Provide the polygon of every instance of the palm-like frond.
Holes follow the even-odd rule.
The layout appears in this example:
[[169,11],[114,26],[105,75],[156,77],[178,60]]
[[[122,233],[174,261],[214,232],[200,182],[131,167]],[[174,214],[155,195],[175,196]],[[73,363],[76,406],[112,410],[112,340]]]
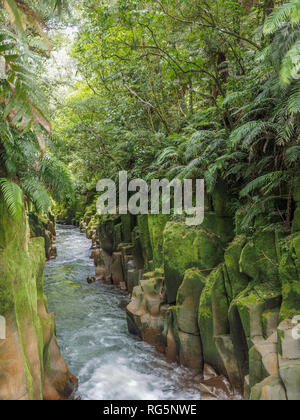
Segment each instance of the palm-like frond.
[[300,7],[299,0],[293,0],[279,6],[266,20],[264,27],[264,34],[268,35],[272,34],[278,30],[283,23],[289,19],[293,25],[300,22]]
[[18,219],[22,216],[23,206],[23,196],[22,191],[18,184],[5,178],[0,178],[0,188],[3,195],[4,201],[11,215],[17,219]]

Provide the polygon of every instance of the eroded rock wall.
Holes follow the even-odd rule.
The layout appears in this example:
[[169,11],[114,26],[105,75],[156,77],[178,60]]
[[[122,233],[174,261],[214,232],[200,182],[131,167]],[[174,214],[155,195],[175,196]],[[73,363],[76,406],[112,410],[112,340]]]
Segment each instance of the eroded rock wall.
[[43,289],[43,273],[45,261],[45,244],[43,238],[30,238],[30,229],[25,212],[20,220],[12,219],[8,213],[5,205],[0,198],[0,315],[6,319],[6,339],[0,339],[0,400],[62,400],[72,398],[77,385],[77,380],[69,371],[61,355],[55,336],[55,323],[54,314],[49,314],[47,310],[47,304]]
[[165,354],[170,361],[176,361],[195,371],[196,378],[204,389],[210,389],[205,380],[205,370],[209,364],[220,376],[229,378],[232,394],[239,393],[247,399],[275,400],[300,399],[300,340],[295,338],[295,316],[300,315],[300,236],[299,221],[300,193],[296,188],[294,196],[295,211],[291,232],[264,229],[264,220],[262,215],[255,220],[251,233],[245,234],[240,225],[242,211],[238,211],[235,218],[230,209],[230,196],[221,184],[210,199],[206,199],[206,211],[204,223],[197,227],[187,227],[183,221],[166,216],[89,216],[80,224],[94,243],[93,257],[97,266],[96,279],[126,290],[131,294],[131,301],[127,309],[128,326],[131,333],[136,334]]

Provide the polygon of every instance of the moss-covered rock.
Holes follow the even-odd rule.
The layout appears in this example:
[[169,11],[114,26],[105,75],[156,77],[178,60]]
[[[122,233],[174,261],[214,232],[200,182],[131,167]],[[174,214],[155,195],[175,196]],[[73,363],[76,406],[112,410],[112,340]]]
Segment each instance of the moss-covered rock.
[[203,355],[204,359],[206,363],[212,366],[217,370],[219,374],[227,374],[223,361],[216,346],[214,328],[214,323],[215,323],[213,311],[213,290],[217,281],[218,274],[215,270],[206,280],[206,284],[203,290],[200,298],[200,302],[198,310],[198,324],[202,343]]
[[[258,338],[264,338],[263,329],[263,316],[264,312],[280,308],[282,298],[281,295],[281,289],[277,282],[271,282],[260,283],[255,281],[251,281],[245,290],[232,301],[231,306],[231,312],[236,308],[240,318],[248,345],[249,350],[253,345],[253,339]],[[236,327],[233,323],[232,329],[236,329]]]
[[151,242],[149,229],[148,220],[148,215],[139,215],[137,219],[138,221],[138,226],[140,234],[140,239],[142,247],[144,260],[147,269],[149,262],[153,260],[153,255]]
[[300,400],[300,344],[299,333],[297,336],[295,332],[300,330],[297,325],[290,320],[285,320],[278,326],[278,351],[279,369],[279,373],[285,387],[288,400]]
[[165,316],[168,308],[164,306],[165,300],[163,293],[163,282],[164,280],[160,273],[153,273],[147,273],[139,283],[140,284],[133,289],[132,299],[130,303],[127,307],[127,317],[128,327],[130,332],[139,336],[146,342],[155,346],[159,351],[164,352],[166,345],[165,332]]
[[247,240],[245,236],[241,235],[236,237],[226,250],[224,257],[225,261],[224,272],[224,277],[227,293],[231,300],[233,299],[246,288],[250,280],[247,274],[241,273],[240,264],[240,259],[242,251],[246,244]]
[[46,301],[43,291],[43,271],[45,260],[44,242],[43,238],[30,238],[28,225],[25,212],[19,220],[12,219],[8,212],[4,203],[0,199],[0,276],[1,280],[0,297],[0,312],[7,320],[7,339],[0,342],[0,363],[1,367],[0,384],[0,399],[10,399],[14,400],[23,399],[65,399],[71,397],[76,385],[76,379],[69,372],[61,356],[55,337],[55,327],[54,318],[46,312]]
[[198,310],[200,298],[203,289],[206,281],[203,275],[196,269],[191,269],[185,272],[184,279],[178,291],[176,303],[176,315],[178,328],[183,332],[190,334],[199,335],[198,318]]
[[196,228],[189,228],[184,223],[176,222],[171,222],[167,223],[164,233],[164,265],[166,281],[166,287],[169,304],[175,302],[178,289],[182,282],[184,273],[188,269],[194,267],[204,270],[207,275],[209,271],[214,269],[224,258],[224,252],[233,235],[233,229],[231,219],[226,220],[210,213],[206,215],[203,225]]
[[212,194],[213,209],[217,216],[228,218],[232,217],[232,210],[230,206],[231,204],[231,199],[228,187],[226,184],[219,181],[215,187],[215,188]]
[[255,401],[283,401],[287,399],[285,389],[281,379],[277,374],[276,376],[272,376],[267,378],[262,382],[255,385],[251,390],[250,400]]
[[280,316],[280,320],[288,319],[300,314],[300,234],[288,241],[289,245],[284,253],[280,263],[279,272],[282,288],[283,302],[281,307]]
[[123,215],[119,216],[121,217],[122,237],[122,241],[127,243],[131,242],[131,233],[134,227],[134,225],[133,216],[130,214],[126,214],[128,215]]
[[153,256],[153,262],[155,268],[162,267],[163,263],[163,247],[164,235],[163,237],[165,227],[169,219],[169,215],[148,215],[148,225]]
[[266,281],[274,283],[280,284],[278,271],[279,259],[277,254],[276,237],[274,232],[260,232],[255,234],[243,249],[241,254],[240,265],[241,272],[245,274],[252,279],[262,283]]

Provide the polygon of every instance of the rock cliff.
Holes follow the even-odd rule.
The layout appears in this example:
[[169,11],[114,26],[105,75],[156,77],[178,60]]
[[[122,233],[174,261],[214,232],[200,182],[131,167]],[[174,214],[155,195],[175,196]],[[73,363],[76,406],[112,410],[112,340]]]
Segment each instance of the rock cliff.
[[131,301],[127,308],[128,331],[139,336],[165,354],[168,358],[194,370],[196,379],[209,393],[210,388],[205,381],[205,369],[207,365],[213,367],[217,374],[229,380],[232,392],[242,394],[246,400],[300,400],[300,341],[295,334],[300,307],[300,238],[299,223],[300,193],[297,189],[294,195],[295,209],[292,232],[277,229],[264,229],[264,216],[257,217],[250,232],[244,233],[241,227],[241,209],[234,216],[230,210],[230,198],[224,189],[218,187],[213,196],[207,199],[205,222],[199,227],[187,227],[182,220],[167,216],[97,216],[90,207],[80,226],[93,241],[93,256],[96,267],[96,279],[126,290],[131,294]]
[[77,379],[69,372],[60,352],[55,335],[55,323],[54,314],[49,314],[47,310],[47,302],[43,290],[43,272],[45,261],[45,240],[39,237],[31,238],[28,220],[24,210],[22,218],[18,220],[11,218],[3,202],[0,199],[0,314],[6,322],[5,340],[0,338],[0,400],[60,400],[71,399],[77,385]]

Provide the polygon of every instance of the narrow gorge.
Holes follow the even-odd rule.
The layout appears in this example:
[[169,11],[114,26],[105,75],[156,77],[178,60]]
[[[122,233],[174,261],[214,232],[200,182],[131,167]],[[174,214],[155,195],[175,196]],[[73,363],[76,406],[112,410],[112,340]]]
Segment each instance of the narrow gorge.
[[135,406],[135,401],[169,401],[194,401],[196,411],[205,400],[300,401],[300,0],[0,0],[0,400],[101,401],[129,401],[128,408]]

